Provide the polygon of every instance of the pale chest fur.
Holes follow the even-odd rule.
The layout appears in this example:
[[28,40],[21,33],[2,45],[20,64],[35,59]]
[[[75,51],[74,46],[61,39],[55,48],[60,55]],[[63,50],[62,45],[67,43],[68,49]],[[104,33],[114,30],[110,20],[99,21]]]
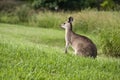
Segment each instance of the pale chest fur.
[[70,31],[66,29],[65,34],[65,41],[69,43],[71,43],[71,32]]

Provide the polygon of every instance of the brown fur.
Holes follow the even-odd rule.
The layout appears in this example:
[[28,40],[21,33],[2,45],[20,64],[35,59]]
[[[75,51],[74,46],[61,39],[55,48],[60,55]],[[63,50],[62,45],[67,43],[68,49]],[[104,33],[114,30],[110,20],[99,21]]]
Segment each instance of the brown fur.
[[72,24],[73,18],[71,17],[69,17],[68,21],[66,23],[62,24],[62,26],[61,27],[65,29],[65,38],[66,44],[65,49],[65,53],[67,53],[67,50],[70,44],[74,50],[76,55],[78,55],[88,57],[88,56],[91,57],[95,58],[97,55],[97,49],[95,44],[88,38],[84,36],[80,35],[77,34],[72,31]]

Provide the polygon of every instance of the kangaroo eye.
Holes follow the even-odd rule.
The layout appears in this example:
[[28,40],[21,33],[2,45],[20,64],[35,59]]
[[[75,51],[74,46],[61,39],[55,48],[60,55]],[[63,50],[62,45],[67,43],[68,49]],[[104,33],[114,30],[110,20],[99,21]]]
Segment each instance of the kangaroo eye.
[[65,23],[64,22],[64,24],[65,24]]

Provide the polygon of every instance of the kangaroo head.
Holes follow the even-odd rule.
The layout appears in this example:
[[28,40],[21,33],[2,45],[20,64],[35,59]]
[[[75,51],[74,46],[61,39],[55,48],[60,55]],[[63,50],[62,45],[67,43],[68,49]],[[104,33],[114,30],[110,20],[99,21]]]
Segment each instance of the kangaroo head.
[[63,24],[60,26],[65,29],[69,29],[72,30],[72,27],[73,17],[69,17],[67,21]]

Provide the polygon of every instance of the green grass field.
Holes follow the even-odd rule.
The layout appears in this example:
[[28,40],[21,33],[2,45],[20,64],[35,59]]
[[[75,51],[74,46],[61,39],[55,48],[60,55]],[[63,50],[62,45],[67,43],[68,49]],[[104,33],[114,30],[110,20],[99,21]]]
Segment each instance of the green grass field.
[[[64,31],[60,29],[61,30],[51,29],[47,29],[35,27],[30,27],[18,25],[2,24],[1,22],[0,27],[0,80],[119,80],[120,78],[120,59],[107,57],[99,55],[96,59],[87,58],[76,56],[71,53],[73,53],[72,49],[69,50],[69,54],[64,54]],[[86,35],[92,37],[94,36]]]

